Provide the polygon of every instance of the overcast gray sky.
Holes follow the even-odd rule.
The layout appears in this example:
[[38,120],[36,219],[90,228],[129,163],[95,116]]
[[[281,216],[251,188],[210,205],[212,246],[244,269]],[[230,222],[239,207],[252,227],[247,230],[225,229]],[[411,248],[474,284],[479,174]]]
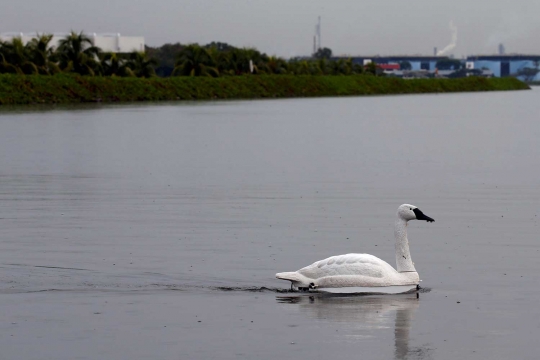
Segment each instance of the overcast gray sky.
[[89,1],[71,0],[4,0],[0,6],[0,32],[65,32],[72,30],[101,33],[110,32],[145,37],[147,45],[156,46],[169,42],[183,43],[221,41],[238,46],[253,46],[264,52],[285,57],[310,54],[317,17],[322,15],[322,45],[331,48],[335,54],[365,55],[416,54],[431,55],[435,46],[442,50],[451,40],[450,21],[458,28],[457,45],[453,51],[456,56],[481,53],[496,53],[498,42],[503,42],[508,52],[540,53],[540,0],[408,0],[218,0],[93,0]]

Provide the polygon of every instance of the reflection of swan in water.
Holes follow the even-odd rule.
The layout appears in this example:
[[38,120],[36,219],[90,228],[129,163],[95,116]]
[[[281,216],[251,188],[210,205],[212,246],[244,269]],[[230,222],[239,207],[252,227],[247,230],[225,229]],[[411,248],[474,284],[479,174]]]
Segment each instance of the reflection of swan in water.
[[[292,297],[286,296],[277,296],[278,302],[285,304],[294,304],[299,313],[308,317],[331,322],[348,323],[364,330],[374,330],[388,328],[394,322],[395,350],[395,359],[405,359],[411,351],[409,347],[409,334],[414,314],[419,305],[417,294],[395,296],[361,296],[347,297],[325,296],[308,296],[304,295]],[[413,351],[425,351],[420,348]]]

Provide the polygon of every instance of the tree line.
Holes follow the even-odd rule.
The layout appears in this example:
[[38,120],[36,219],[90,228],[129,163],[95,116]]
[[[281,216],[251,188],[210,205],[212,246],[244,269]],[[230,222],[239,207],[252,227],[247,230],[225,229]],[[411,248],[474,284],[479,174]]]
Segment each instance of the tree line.
[[275,56],[270,56],[254,48],[240,48],[221,42],[212,42],[205,45],[194,44],[184,45],[179,43],[173,44],[166,44],[158,48],[147,47],[147,53],[154,58],[158,59],[159,64],[156,68],[156,73],[160,76],[209,76],[213,77],[230,76],[249,74],[260,75],[279,75],[283,74],[296,75],[327,75],[380,74],[375,66],[365,67],[355,63],[350,59],[331,59],[332,50],[325,48],[309,57],[293,58],[288,60]]
[[94,45],[90,37],[82,33],[71,32],[53,47],[51,43],[53,35],[47,34],[39,34],[26,44],[20,37],[15,37],[8,41],[0,42],[0,73],[55,75],[59,73],[74,73],[87,76],[134,76],[138,77],[167,76],[202,76],[217,77],[249,74],[260,75],[264,74],[317,75],[326,75],[379,74],[375,65],[366,67],[355,63],[350,59],[331,59],[331,50],[326,48],[308,58],[296,58],[288,60],[275,56],[270,56],[253,48],[238,48],[226,43],[214,42],[205,45],[193,44],[166,44],[158,48],[146,47],[145,52],[122,53],[106,52]]

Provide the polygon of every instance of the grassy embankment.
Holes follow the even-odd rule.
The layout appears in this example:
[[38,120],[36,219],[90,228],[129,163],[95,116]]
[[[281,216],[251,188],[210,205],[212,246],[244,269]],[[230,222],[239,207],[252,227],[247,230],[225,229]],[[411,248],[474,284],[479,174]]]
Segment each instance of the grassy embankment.
[[431,93],[516,90],[529,89],[526,84],[513,78],[499,78],[487,79],[474,77],[459,79],[428,79],[406,80],[391,78],[358,75],[354,76],[241,76],[216,78],[194,77],[152,78],[88,77],[66,75],[46,76],[30,76],[3,74],[0,78],[0,104],[26,104],[59,103],[140,101],[179,100],[240,99],[335,96]]

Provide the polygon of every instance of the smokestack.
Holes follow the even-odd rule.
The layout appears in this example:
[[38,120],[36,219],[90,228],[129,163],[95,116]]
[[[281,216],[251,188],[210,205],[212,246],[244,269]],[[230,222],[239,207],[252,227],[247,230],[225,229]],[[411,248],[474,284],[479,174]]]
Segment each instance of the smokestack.
[[434,56],[437,56],[438,51],[437,47],[434,47]]
[[498,48],[499,52],[499,55],[504,55],[505,53],[505,48],[503,44],[501,43],[500,43]]
[[321,18],[319,15],[318,20],[317,33],[319,42],[318,43],[318,48],[320,49],[322,48],[321,33]]

